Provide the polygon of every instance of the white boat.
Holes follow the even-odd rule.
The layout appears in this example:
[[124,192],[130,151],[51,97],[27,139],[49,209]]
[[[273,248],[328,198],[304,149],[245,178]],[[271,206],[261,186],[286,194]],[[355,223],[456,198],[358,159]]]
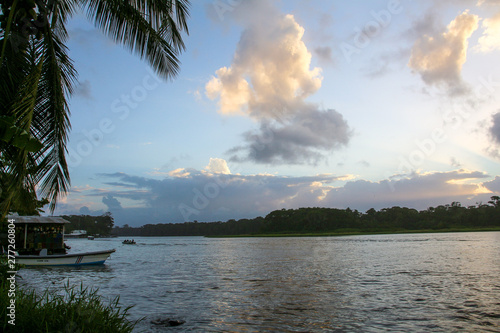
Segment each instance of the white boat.
[[69,254],[63,254],[47,255],[45,250],[38,255],[15,255],[15,261],[16,263],[28,266],[70,266],[95,265],[104,264],[105,260],[114,252],[117,250],[112,249],[110,250],[100,251]]
[[85,230],[73,230],[72,232],[68,234],[64,234],[64,237],[67,238],[83,238],[87,237],[87,231]]
[[8,217],[9,223],[13,223],[15,227],[15,238],[12,238],[15,248],[20,254],[14,253],[14,249],[9,245],[7,257],[8,256],[10,260],[10,255],[15,258],[15,262],[21,264],[28,266],[60,266],[69,265],[74,266],[103,264],[105,261],[116,249],[101,251],[66,254],[66,249],[69,248],[64,242],[64,236],[65,224],[70,223],[61,217],[25,216],[10,215]]

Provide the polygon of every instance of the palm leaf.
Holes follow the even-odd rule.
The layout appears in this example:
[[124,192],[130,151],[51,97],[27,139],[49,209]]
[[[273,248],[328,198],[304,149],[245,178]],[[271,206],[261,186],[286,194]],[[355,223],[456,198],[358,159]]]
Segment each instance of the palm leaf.
[[[50,201],[50,210],[54,211],[58,197],[69,189],[70,181],[68,168],[65,156],[69,130],[71,126],[69,118],[70,113],[66,98],[73,90],[73,85],[76,78],[76,72],[68,55],[64,43],[60,38],[61,30],[48,28],[43,32],[44,37],[40,43],[39,50],[43,60],[42,77],[39,83],[39,92],[36,109],[36,117],[33,122],[32,132],[44,145],[44,149],[32,156],[40,163],[35,178],[39,186],[39,191],[42,197],[48,197]],[[62,33],[63,38],[66,33]]]
[[[70,126],[69,116],[70,112],[66,98],[72,93],[76,74],[64,44],[68,36],[65,26],[68,18],[72,16],[77,5],[86,10],[90,19],[109,36],[146,60],[158,74],[166,78],[173,78],[179,71],[178,54],[185,49],[181,32],[188,32],[187,24],[189,0],[66,0],[48,1],[36,0],[37,15],[45,22],[38,30],[25,35],[18,24],[12,25],[18,0],[11,5],[6,31],[0,31],[0,105],[4,116],[14,117],[15,122],[0,122],[0,170],[0,185],[8,190],[1,193],[2,216],[6,212],[13,201],[21,202],[30,196],[37,198],[34,193],[36,184],[41,195],[50,198],[50,210],[54,210],[59,196],[68,191],[70,180],[65,155]],[[4,129],[20,129],[12,132],[7,137]],[[40,143],[44,146],[38,151]]]
[[178,55],[185,47],[180,34],[182,30],[188,31],[186,22],[188,1],[129,1],[111,0],[107,1],[95,0],[82,1],[83,5],[89,16],[100,29],[115,41],[122,44],[147,61],[158,74],[166,78],[171,78],[179,73],[179,65]]

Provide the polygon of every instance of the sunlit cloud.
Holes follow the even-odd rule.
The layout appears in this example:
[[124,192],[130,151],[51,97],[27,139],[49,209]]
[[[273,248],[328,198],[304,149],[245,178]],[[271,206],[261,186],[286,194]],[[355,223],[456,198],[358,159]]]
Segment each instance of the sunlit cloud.
[[302,40],[304,29],[297,23],[292,15],[279,15],[273,22],[260,22],[250,25],[242,34],[230,68],[223,67],[218,70],[215,75],[206,86],[207,96],[212,99],[219,98],[219,113],[234,113],[243,112],[256,119],[285,117],[289,114],[297,112],[295,105],[302,102],[305,98],[318,90],[321,85],[320,68],[310,69],[311,59],[311,54]]
[[212,173],[226,174],[230,174],[231,172],[225,160],[220,158],[210,158],[209,164],[205,167],[205,170]]
[[484,32],[483,36],[478,39],[478,44],[475,48],[476,51],[483,52],[490,52],[496,50],[500,50],[500,12],[493,17],[483,20],[482,25]]
[[183,168],[179,168],[168,172],[168,174],[169,176],[179,178],[183,178],[188,177],[192,174],[191,173],[188,169]]
[[[268,164],[314,164],[323,158],[326,151],[334,150],[347,145],[351,136],[351,130],[341,114],[334,110],[320,110],[317,105],[306,102],[306,98],[317,91],[321,86],[321,68],[311,68],[312,56],[302,39],[304,34],[304,28],[297,23],[293,15],[285,15],[269,9],[269,5],[258,1],[252,3],[258,6],[251,11],[254,15],[261,5],[265,19],[242,20],[245,28],[241,35],[231,66],[219,68],[205,87],[207,97],[218,101],[218,111],[222,114],[236,114],[245,115],[260,123],[259,129],[242,134],[246,144],[235,147],[229,151],[233,162],[249,161]],[[321,49],[322,56],[328,56],[328,49]]]
[[479,17],[466,11],[456,17],[447,27],[447,31],[431,36],[425,35],[418,39],[413,46],[411,56],[408,65],[411,69],[419,73],[422,79],[427,85],[434,86],[444,86],[447,91],[450,95],[458,95],[466,93],[468,89],[461,76],[462,67],[466,61],[467,56],[468,40],[471,35],[478,27]]
[[484,4],[489,5],[500,5],[500,0],[478,0],[477,2],[477,6],[486,5]]
[[[465,205],[488,201],[490,196],[500,193],[500,177],[488,181],[489,176],[483,172],[463,169],[446,172],[430,172],[415,173],[402,178],[383,179],[379,181],[369,181],[350,175],[319,174],[314,176],[292,177],[266,174],[246,175],[227,174],[214,172],[216,170],[230,171],[224,159],[213,159],[209,162],[210,170],[178,169],[172,171],[170,176],[160,179],[134,176],[123,173],[101,174],[100,178],[113,180],[103,183],[106,187],[96,188],[88,187],[81,193],[73,193],[72,206],[64,204],[59,208],[66,212],[72,208],[75,212],[84,206],[95,212],[108,210],[112,212],[118,224],[142,225],[144,216],[149,216],[148,223],[161,223],[191,221],[225,221],[229,219],[251,218],[266,215],[271,211],[284,208],[317,207],[351,208],[365,211],[371,208],[379,209],[395,206],[403,206],[421,210],[429,207],[458,201]],[[95,198],[100,200],[93,202],[88,198]]]

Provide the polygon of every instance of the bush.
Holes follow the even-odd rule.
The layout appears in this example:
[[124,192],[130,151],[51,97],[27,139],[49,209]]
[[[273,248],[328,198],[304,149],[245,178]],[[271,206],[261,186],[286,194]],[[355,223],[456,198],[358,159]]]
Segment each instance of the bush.
[[[15,325],[9,324],[8,309],[11,300],[8,295],[10,284],[3,275],[0,284],[0,332],[72,332],[76,333],[91,332],[131,332],[137,323],[128,321],[126,317],[128,311],[131,307],[122,308],[119,304],[119,297],[114,298],[107,305],[97,293],[98,289],[90,289],[81,285],[77,287],[66,284],[62,295],[47,290],[38,296],[33,289],[27,290],[18,287],[15,292]],[[7,272],[1,267],[3,273]]]

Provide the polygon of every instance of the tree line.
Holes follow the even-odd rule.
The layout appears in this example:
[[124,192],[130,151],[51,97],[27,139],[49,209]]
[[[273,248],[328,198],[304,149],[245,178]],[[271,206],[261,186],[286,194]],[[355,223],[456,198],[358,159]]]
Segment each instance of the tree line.
[[114,220],[111,213],[108,212],[104,214],[99,216],[81,215],[67,215],[61,216],[65,219],[71,223],[66,225],[65,226],[65,233],[69,233],[74,230],[86,230],[88,235],[98,235],[107,236],[111,235],[112,230],[114,226]]
[[429,208],[420,211],[410,208],[397,206],[378,210],[370,209],[364,213],[351,209],[321,208],[317,207],[313,208],[286,209],[276,210],[263,217],[258,217],[251,219],[246,219],[211,222],[193,222],[158,224],[148,224],[138,227],[117,227],[113,228],[113,234],[121,236],[211,236],[234,235],[275,234],[326,233],[388,232],[430,230],[444,230],[500,228],[500,196],[493,196],[488,203],[465,207],[458,202]]

